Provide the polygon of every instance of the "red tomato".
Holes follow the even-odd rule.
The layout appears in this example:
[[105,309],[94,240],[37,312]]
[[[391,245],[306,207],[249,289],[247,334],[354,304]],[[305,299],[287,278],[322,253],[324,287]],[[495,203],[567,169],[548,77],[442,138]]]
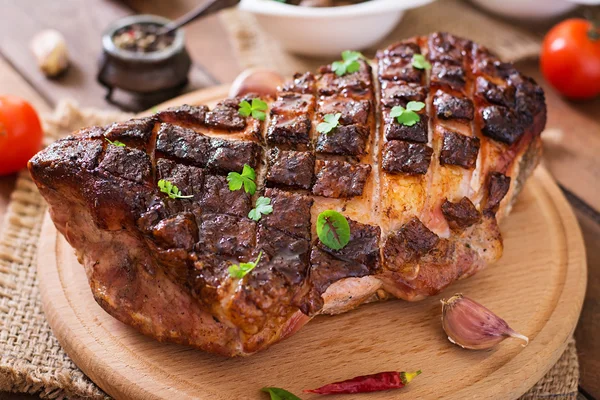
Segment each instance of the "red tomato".
[[565,96],[576,99],[590,98],[600,94],[600,30],[594,28],[591,22],[584,19],[568,19],[558,24],[549,31],[544,40],[541,55],[541,69],[544,76],[552,86]]
[[29,159],[40,150],[42,142],[43,133],[40,121],[36,112],[32,106],[26,101],[15,96],[10,96],[0,96],[0,175],[6,175],[18,171],[26,166]]

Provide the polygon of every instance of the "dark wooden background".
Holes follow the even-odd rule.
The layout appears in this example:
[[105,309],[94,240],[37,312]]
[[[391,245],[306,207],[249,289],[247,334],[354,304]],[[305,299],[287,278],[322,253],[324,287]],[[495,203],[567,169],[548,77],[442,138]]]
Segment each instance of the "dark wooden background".
[[[96,83],[97,62],[101,49],[100,36],[109,23],[120,17],[136,13],[149,13],[175,18],[204,0],[126,0],[121,2],[106,0],[56,0],[50,1],[28,0],[0,0],[0,93],[17,95],[30,101],[39,112],[49,112],[61,98],[73,98],[83,105],[105,108],[115,108],[104,100],[105,90]],[[545,135],[545,163],[562,187],[573,205],[585,237],[589,270],[588,288],[583,312],[576,334],[581,370],[580,396],[600,400],[600,151],[600,99],[584,102],[570,102],[563,99],[546,86],[539,72],[537,62],[520,63],[519,68],[545,85],[549,109],[548,129]],[[232,81],[241,69],[234,56],[225,31],[217,16],[212,16],[186,27],[187,46],[194,63],[189,90]],[[45,28],[58,28],[67,39],[73,65],[68,74],[56,80],[48,80],[39,72],[29,49],[29,43],[34,34]],[[14,184],[14,176],[0,177],[0,229],[10,193]],[[540,36],[551,24],[522,27]],[[0,399],[32,399],[36,397],[0,393]],[[123,96],[123,101],[136,105],[131,99]]]

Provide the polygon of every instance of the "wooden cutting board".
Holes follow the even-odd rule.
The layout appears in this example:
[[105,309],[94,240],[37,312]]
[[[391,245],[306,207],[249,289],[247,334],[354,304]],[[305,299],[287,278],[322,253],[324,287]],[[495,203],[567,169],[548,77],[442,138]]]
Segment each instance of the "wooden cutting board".
[[[317,317],[295,335],[263,352],[247,358],[227,359],[178,345],[159,343],[108,316],[93,300],[84,271],[67,242],[57,232],[48,215],[42,230],[38,261],[38,273],[44,310],[55,335],[69,356],[92,380],[113,397],[120,399],[268,399],[267,395],[258,391],[263,386],[283,387],[306,399],[315,399],[320,396],[302,394],[302,389],[313,388],[332,381],[388,370],[420,370],[424,373],[403,390],[360,395],[360,399],[497,399],[513,399],[519,397],[538,381],[559,358],[576,325],[583,301],[586,283],[585,251],[581,234],[570,206],[546,170],[539,167],[527,184],[509,218],[502,223],[505,251],[501,260],[473,277],[455,284],[442,294],[416,303],[393,301],[365,305],[344,315]],[[441,299],[456,292],[461,292],[484,304],[508,321],[511,327],[532,339],[526,348],[515,340],[508,340],[489,351],[468,351],[451,344],[441,330]],[[197,103],[210,104],[226,96],[227,88],[221,87],[186,95],[167,104]],[[327,398],[351,399],[347,396]]]

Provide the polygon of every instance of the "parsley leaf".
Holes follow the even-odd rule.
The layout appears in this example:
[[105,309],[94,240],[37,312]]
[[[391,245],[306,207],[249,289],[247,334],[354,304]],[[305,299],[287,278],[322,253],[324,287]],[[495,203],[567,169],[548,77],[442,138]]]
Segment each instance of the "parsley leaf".
[[104,139],[110,144],[117,147],[125,147],[126,145],[118,140],[112,141],[107,138]]
[[250,211],[248,215],[249,218],[255,221],[259,221],[263,215],[271,214],[273,211],[273,207],[271,204],[271,199],[267,197],[260,196],[256,201],[255,208]]
[[364,58],[361,52],[347,50],[342,53],[342,61],[337,61],[333,62],[331,66],[336,75],[341,76],[345,75],[347,73],[352,73],[357,72],[360,68],[360,64],[357,60]]
[[229,267],[228,270],[229,275],[235,278],[241,279],[257,266],[260,260],[263,253],[261,250],[259,254],[255,261],[251,261],[246,263],[234,264]]
[[319,123],[317,127],[317,131],[320,133],[324,133],[328,134],[329,133],[338,126],[339,126],[339,118],[340,120],[342,114],[341,113],[337,113],[335,114],[328,114],[324,116],[324,122]]
[[420,121],[420,117],[417,113],[417,111],[421,111],[426,105],[422,102],[414,101],[410,101],[405,108],[401,106],[397,106],[393,107],[390,113],[391,117],[396,119],[398,123],[402,124],[406,126],[412,126]]
[[248,193],[253,196],[257,187],[255,181],[256,177],[255,170],[245,163],[241,174],[237,172],[230,172],[227,176],[228,185],[230,190],[233,191],[240,190],[243,186],[246,193]]
[[414,54],[412,58],[412,65],[413,67],[418,69],[427,70],[431,69],[431,65],[422,54]]
[[285,390],[280,388],[274,387],[264,387],[260,390],[267,393],[269,393],[270,397],[270,400],[301,400],[301,399],[288,391]]
[[181,192],[178,187],[174,185],[169,181],[162,179],[158,181],[158,186],[161,192],[167,194],[169,198],[174,199],[185,199],[195,197],[192,195],[185,196],[181,194]]
[[327,210],[320,213],[317,219],[316,230],[320,241],[326,246],[334,250],[339,250],[346,246],[350,240],[350,228],[347,219],[339,212],[332,210]]
[[266,117],[266,113],[265,112],[268,108],[267,103],[258,98],[254,98],[250,104],[247,100],[242,100],[239,104],[239,114],[245,117],[251,116],[257,120],[264,121]]

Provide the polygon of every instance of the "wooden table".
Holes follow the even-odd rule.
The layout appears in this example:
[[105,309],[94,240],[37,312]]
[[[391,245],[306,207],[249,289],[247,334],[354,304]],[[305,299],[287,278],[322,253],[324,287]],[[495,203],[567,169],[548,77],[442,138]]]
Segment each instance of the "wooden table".
[[[175,0],[168,2],[157,0],[127,0],[123,3],[106,0],[89,0],[84,3],[74,0],[57,0],[50,2],[31,0],[4,0],[2,6],[3,22],[0,26],[0,92],[17,95],[28,100],[41,112],[50,111],[61,98],[74,98],[83,105],[110,108],[114,107],[104,101],[104,90],[95,81],[96,61],[100,51],[100,34],[109,23],[122,16],[134,13],[151,13],[173,18],[188,10],[200,1],[190,0]],[[600,99],[581,103],[566,102],[545,86],[550,111],[545,143],[545,163],[566,192],[574,207],[584,234],[588,253],[589,281],[585,305],[576,336],[581,368],[581,391],[583,396],[600,400],[600,324],[600,195],[600,108]],[[241,70],[234,57],[225,32],[217,17],[213,16],[186,28],[188,49],[195,63],[191,75],[190,90],[223,82],[230,82]],[[74,64],[67,75],[55,81],[48,80],[39,73],[28,49],[29,40],[39,29],[56,27],[67,37]],[[0,229],[10,193],[14,185],[15,176],[0,178]],[[518,67],[545,85],[534,61]],[[36,397],[0,393],[0,399],[31,399]]]

